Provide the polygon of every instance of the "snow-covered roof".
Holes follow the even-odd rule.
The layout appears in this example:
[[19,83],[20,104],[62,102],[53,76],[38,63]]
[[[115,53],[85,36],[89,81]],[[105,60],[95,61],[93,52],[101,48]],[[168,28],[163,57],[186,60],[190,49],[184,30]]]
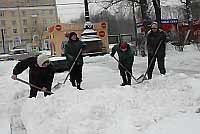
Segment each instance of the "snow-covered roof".
[[21,48],[17,48],[15,49],[11,49],[10,52],[17,51],[26,51],[26,49]]

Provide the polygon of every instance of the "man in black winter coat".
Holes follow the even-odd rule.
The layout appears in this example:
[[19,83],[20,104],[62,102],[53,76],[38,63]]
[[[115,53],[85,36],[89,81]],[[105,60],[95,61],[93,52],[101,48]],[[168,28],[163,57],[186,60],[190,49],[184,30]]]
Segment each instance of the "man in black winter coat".
[[[158,24],[157,22],[153,22],[151,26],[151,30],[147,33],[147,41],[148,59],[148,65],[149,69],[147,73],[148,77],[148,79],[152,79],[152,73],[155,65],[156,59],[157,61],[159,70],[162,75],[165,75],[166,71],[165,66],[165,58],[166,40],[166,35],[164,31],[158,28]],[[158,49],[157,53],[156,54],[156,49]],[[155,58],[154,56],[155,54]]]
[[[23,60],[17,63],[13,70],[13,75],[10,77],[15,80],[16,80],[17,76],[18,75],[20,74],[29,67],[29,82],[32,84],[44,89],[44,90],[51,91],[51,88],[54,76],[55,71],[53,66],[50,62],[47,55],[43,55],[43,54],[36,57],[31,57]],[[30,89],[30,94],[29,98],[36,97],[37,95],[38,89],[35,88],[30,86],[31,90]],[[51,95],[48,93],[44,92],[44,96]]]

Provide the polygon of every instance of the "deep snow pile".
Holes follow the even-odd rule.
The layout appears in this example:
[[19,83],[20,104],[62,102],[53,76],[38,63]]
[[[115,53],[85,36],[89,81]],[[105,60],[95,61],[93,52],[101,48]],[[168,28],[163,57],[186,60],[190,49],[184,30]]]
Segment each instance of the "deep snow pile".
[[[91,58],[86,58],[85,60],[87,64],[84,65],[84,81],[83,85],[86,90],[80,91],[71,87],[70,83],[68,83],[58,90],[51,96],[44,99],[41,95],[36,99],[27,99],[23,102],[22,113],[22,117],[28,134],[56,134],[108,134],[120,134],[124,133],[129,134],[142,134],[150,132],[147,128],[158,125],[168,119],[172,119],[176,116],[183,116],[188,114],[192,116],[193,118],[199,116],[194,114],[200,103],[200,94],[199,90],[200,84],[200,73],[195,73],[199,70],[195,67],[200,65],[199,60],[199,52],[192,47],[188,47],[182,54],[171,50],[166,59],[168,70],[167,75],[163,77],[159,76],[156,67],[155,70],[154,78],[141,84],[129,86],[121,87],[119,85],[121,81],[118,72],[116,68],[116,64],[109,55],[101,57]],[[141,71],[138,67],[143,67],[146,62],[146,58],[136,57],[134,65],[136,66],[134,72]],[[161,133],[156,129],[152,129],[152,134],[156,134]],[[60,79],[67,74],[59,74],[55,77]],[[177,118],[181,120],[185,118]],[[179,69],[183,71],[176,71]],[[189,73],[186,72],[188,68]],[[195,72],[190,72],[192,70]]]

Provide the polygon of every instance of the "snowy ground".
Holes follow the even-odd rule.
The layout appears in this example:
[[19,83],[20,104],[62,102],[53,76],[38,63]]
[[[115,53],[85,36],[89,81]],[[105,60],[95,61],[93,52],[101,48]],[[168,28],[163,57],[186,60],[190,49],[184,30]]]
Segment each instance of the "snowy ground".
[[[1,134],[87,134],[191,134],[199,134],[200,130],[198,126],[200,122],[199,114],[195,112],[200,106],[200,57],[200,52],[193,46],[187,46],[183,52],[176,52],[172,46],[168,47],[166,61],[167,75],[163,77],[159,75],[159,72],[156,66],[153,75],[153,79],[140,84],[135,84],[133,79],[133,85],[130,86],[120,87],[121,79],[117,67],[117,63],[108,55],[96,57],[84,57],[83,80],[83,87],[87,90],[80,91],[72,87],[68,81],[65,85],[58,90],[54,91],[54,95],[44,98],[41,92],[36,99],[31,99],[27,98],[29,91],[29,87],[17,81],[11,80],[11,73],[16,61],[4,61],[0,62],[0,131]],[[135,57],[133,71],[134,77],[139,77],[146,69],[146,57]],[[68,72],[56,74],[53,84],[62,82]],[[28,80],[28,69],[18,77]]]

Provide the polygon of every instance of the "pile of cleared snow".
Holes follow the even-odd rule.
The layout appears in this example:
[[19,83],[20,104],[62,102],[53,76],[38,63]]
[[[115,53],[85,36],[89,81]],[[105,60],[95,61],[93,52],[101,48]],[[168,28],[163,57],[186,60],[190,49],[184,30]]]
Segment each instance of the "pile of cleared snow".
[[174,116],[169,118],[170,117],[165,117],[167,118],[158,123],[160,124],[155,124],[148,128],[145,134],[192,134],[199,134],[200,130],[199,124],[200,122],[199,114],[193,114],[189,113],[191,114],[183,114]]
[[200,94],[197,96],[193,94],[197,87],[200,87],[200,83],[193,84],[194,81],[199,81],[200,79],[199,74],[191,78],[184,74],[169,74],[164,77],[158,77],[150,81],[143,82],[143,84],[123,87],[117,86],[113,88],[98,88],[90,90],[90,89],[83,91],[78,91],[70,86],[67,85],[56,91],[54,95],[46,98],[28,99],[25,103],[23,107],[22,117],[29,134],[42,134],[46,133],[51,134],[61,134],[65,133],[74,134],[95,134],[99,133],[104,134],[120,134],[124,133],[129,134],[133,133],[138,134],[142,134],[151,125],[159,122],[163,119],[178,114],[194,112],[196,108],[199,104],[198,99]]

